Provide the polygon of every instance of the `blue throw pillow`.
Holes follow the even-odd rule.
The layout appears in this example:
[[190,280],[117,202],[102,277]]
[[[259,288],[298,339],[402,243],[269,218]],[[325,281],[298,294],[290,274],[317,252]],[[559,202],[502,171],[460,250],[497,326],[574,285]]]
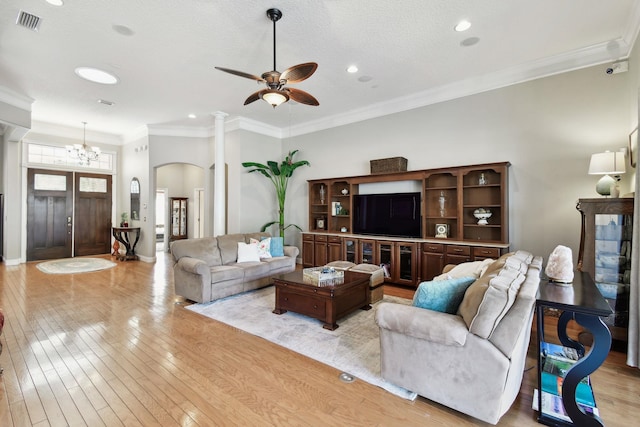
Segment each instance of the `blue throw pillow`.
[[283,237],[271,237],[270,252],[271,256],[273,257],[284,256],[283,243]]
[[413,306],[451,314],[455,314],[462,301],[466,290],[477,278],[471,276],[436,281],[422,282],[419,286],[414,295],[413,302]]

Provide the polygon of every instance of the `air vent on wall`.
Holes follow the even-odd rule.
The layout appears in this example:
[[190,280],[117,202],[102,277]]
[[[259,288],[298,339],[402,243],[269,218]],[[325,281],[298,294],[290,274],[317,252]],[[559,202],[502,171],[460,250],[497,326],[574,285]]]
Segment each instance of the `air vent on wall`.
[[16,21],[16,24],[37,32],[39,30],[39,26],[41,18],[37,16],[21,10]]

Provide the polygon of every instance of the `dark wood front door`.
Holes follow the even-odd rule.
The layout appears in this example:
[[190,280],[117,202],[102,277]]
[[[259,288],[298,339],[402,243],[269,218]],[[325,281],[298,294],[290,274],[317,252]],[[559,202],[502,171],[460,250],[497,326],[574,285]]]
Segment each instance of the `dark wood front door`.
[[75,178],[75,214],[74,251],[76,256],[94,255],[110,253],[111,235],[112,184],[112,177],[108,175],[76,173]]
[[67,258],[75,256],[106,254],[110,253],[111,235],[112,177],[108,175],[81,173],[75,173],[75,186],[73,172],[28,169],[27,236],[27,261]]
[[27,261],[62,258],[66,258],[72,256],[72,236],[73,184],[71,172],[28,169],[27,217]]

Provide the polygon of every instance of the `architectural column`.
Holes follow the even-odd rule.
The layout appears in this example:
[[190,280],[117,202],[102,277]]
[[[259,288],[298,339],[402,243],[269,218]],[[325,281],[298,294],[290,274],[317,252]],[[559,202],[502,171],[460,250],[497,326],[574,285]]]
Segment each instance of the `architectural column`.
[[215,157],[214,162],[215,166],[214,171],[214,196],[213,200],[214,212],[213,236],[218,235],[226,234],[226,208],[225,204],[226,196],[225,157],[225,118],[229,115],[221,111],[214,113],[215,119]]

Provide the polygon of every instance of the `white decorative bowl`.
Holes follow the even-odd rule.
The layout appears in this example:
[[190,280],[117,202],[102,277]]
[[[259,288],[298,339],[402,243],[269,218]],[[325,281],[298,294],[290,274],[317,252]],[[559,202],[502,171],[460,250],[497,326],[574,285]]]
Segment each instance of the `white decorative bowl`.
[[474,215],[478,220],[477,224],[480,225],[488,225],[488,223],[487,219],[491,217],[492,215],[493,214],[489,211],[484,209],[477,209],[474,211]]

